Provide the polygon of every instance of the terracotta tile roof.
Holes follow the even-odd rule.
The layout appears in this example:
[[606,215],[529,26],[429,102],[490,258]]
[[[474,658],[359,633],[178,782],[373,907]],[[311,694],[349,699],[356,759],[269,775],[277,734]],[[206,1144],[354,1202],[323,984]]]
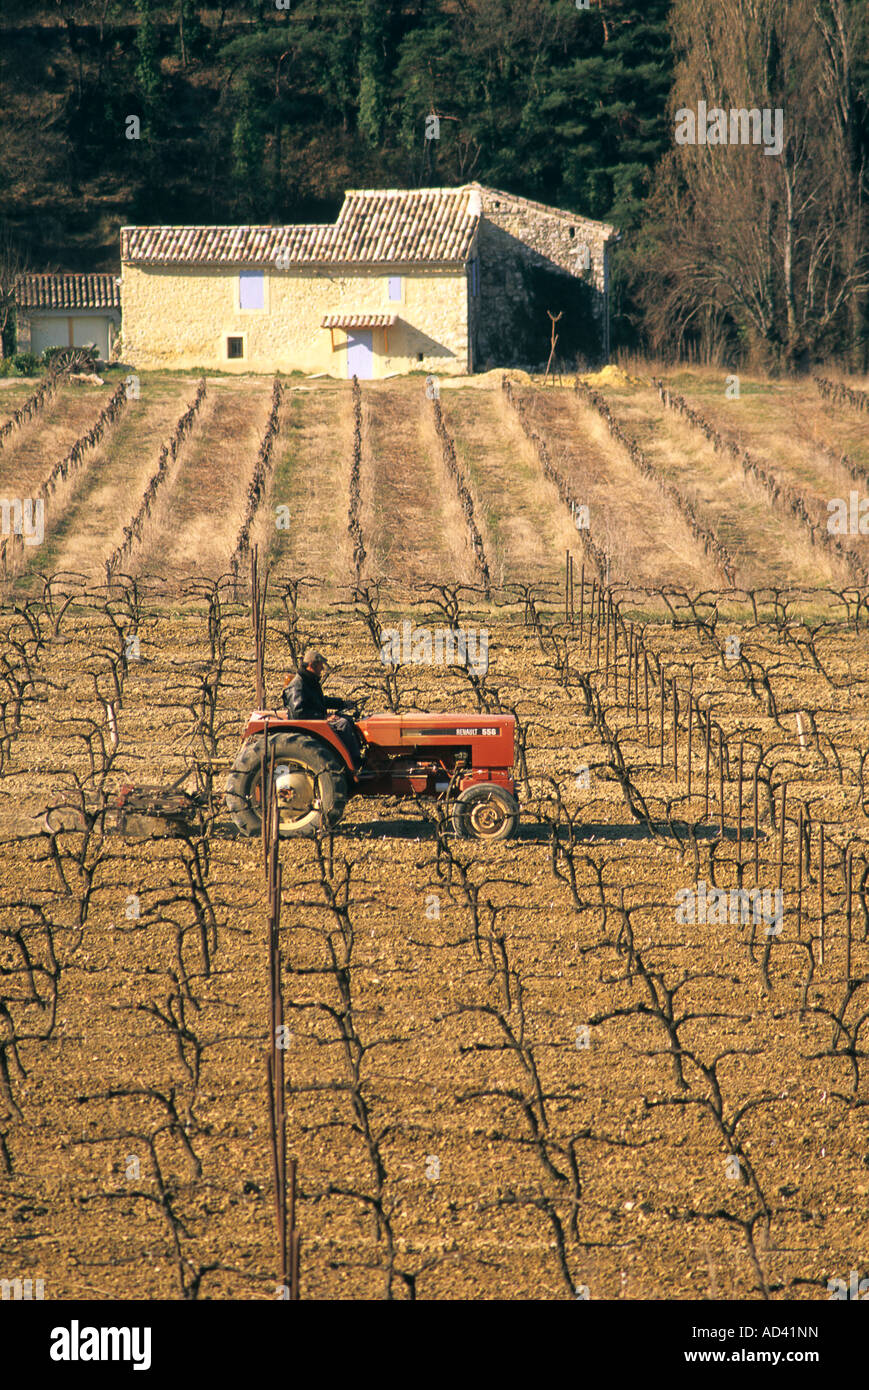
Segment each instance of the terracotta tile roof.
[[463,263],[468,259],[479,219],[479,210],[469,209],[470,191],[467,187],[448,189],[348,191],[336,225],[336,241],[342,259],[353,261],[396,262],[434,261]]
[[264,265],[275,262],[279,253],[284,253],[289,264],[332,260],[331,248],[336,228],[330,225],[261,226],[153,226],[125,227],[121,229],[121,262],[143,264],[165,264]]
[[321,328],[338,329],[369,328],[384,328],[393,326],[397,321],[397,315],[393,314],[373,313],[346,313],[344,314],[333,314],[324,316],[321,323]]
[[121,229],[121,261],[139,264],[181,264],[250,265],[283,264],[386,264],[431,262],[462,265],[469,258],[480,214],[468,187],[439,189],[348,191],[335,224],[280,226],[125,227]]
[[[471,182],[461,187],[408,190],[347,190],[336,223],[275,226],[129,226],[121,229],[121,261],[134,264],[235,265],[288,267],[306,264],[384,265],[426,263],[462,265],[470,258],[481,214],[501,201],[577,222],[589,223],[589,219]],[[616,232],[606,224],[597,223],[607,238]]]
[[121,309],[119,277],[109,273],[63,273],[55,274],[29,273],[20,277],[16,289],[17,302],[22,308],[35,309]]

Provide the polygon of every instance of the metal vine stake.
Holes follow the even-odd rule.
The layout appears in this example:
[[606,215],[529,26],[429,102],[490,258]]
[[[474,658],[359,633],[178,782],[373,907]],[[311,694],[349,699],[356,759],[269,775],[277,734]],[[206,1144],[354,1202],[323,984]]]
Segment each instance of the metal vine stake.
[[275,749],[268,746],[268,724],[266,720],[261,765],[261,812],[262,842],[267,893],[267,930],[269,961],[269,1047],[266,1063],[266,1084],[270,1145],[274,1188],[276,1233],[279,1267],[278,1275],[280,1287],[289,1290],[289,1299],[299,1300],[299,1238],[295,1223],[296,1185],[296,1159],[287,1162],[285,1092],[285,1031],[283,1001],[281,987],[281,955],[279,946],[282,870],[279,860],[279,817],[274,779]]
[[254,642],[256,701],[258,709],[265,709],[266,698],[264,669],[267,621],[266,606],[270,569],[267,565],[262,585],[259,584],[258,567],[258,546],[254,546],[251,553],[251,617]]
[[[269,744],[269,720],[265,718],[260,775],[260,800],[263,861],[267,891],[267,932],[269,963],[269,1047],[266,1065],[267,1106],[275,1199],[275,1214],[279,1267],[279,1282],[293,1300],[299,1299],[299,1239],[295,1226],[296,1160],[289,1162],[289,1198],[286,1145],[285,1076],[285,1033],[279,940],[282,871],[279,861],[279,818],[275,782],[275,747]],[[268,567],[261,585],[258,574],[258,549],[255,545],[251,554],[252,623],[255,648],[256,705],[263,710],[266,702],[264,663],[266,631],[266,603],[269,575]]]

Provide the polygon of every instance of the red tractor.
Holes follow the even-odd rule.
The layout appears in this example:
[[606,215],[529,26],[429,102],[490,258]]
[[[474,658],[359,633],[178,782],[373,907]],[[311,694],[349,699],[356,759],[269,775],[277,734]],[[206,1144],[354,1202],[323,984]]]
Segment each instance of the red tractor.
[[356,720],[366,747],[366,758],[359,780],[354,780],[348,752],[327,720],[290,719],[284,711],[253,711],[243,731],[243,741],[225,785],[225,800],[236,826],[246,835],[257,835],[261,828],[261,785],[264,735],[267,729],[270,757],[274,754],[274,777],[281,837],[310,836],[339,823],[349,796],[435,797],[451,792],[451,823],[457,835],[500,841],[513,835],[520,818],[513,777],[515,719],[513,715],[447,714],[412,713],[397,715],[382,713]]

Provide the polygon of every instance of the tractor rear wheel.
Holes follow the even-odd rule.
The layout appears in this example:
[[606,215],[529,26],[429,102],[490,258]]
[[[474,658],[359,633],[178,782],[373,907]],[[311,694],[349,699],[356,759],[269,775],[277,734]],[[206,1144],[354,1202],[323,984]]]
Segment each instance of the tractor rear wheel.
[[[269,751],[274,750],[274,779],[278,809],[280,838],[310,837],[322,830],[331,829],[340,821],[345,808],[348,790],[345,772],[337,756],[314,739],[294,732],[269,735]],[[260,735],[242,746],[226,782],[225,799],[234,823],[243,834],[253,836],[261,833],[262,819],[261,811],[262,801],[261,782],[263,741]]]
[[467,838],[475,838],[491,841],[508,839],[515,833],[519,820],[519,807],[515,798],[504,788],[496,784],[479,783],[468,788],[459,794],[452,809],[452,825],[457,835]]

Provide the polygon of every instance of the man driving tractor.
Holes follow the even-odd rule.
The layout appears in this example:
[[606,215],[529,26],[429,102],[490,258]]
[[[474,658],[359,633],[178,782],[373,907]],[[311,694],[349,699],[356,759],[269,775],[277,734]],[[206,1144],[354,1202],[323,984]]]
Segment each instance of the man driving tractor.
[[512,769],[515,755],[516,721],[513,713],[394,711],[361,715],[357,702],[324,695],[321,680],[329,665],[320,651],[307,648],[294,676],[286,678],[283,691],[284,711],[258,709],[251,714],[242,731],[242,741],[224,787],[225,802],[237,829],[245,836],[262,834],[262,783],[266,746],[271,754],[280,837],[285,838],[312,836],[331,830],[341,821],[348,799],[394,797],[405,799],[432,798],[446,806],[455,835],[495,841],[514,835],[520,815]]
[[364,745],[356,725],[351,718],[343,714],[328,714],[328,710],[339,711],[354,707],[354,702],[325,695],[321,682],[329,667],[326,658],[315,649],[306,649],[296,675],[285,684],[282,698],[289,715],[294,719],[327,719],[351,756],[354,778],[358,780],[362,765]]

